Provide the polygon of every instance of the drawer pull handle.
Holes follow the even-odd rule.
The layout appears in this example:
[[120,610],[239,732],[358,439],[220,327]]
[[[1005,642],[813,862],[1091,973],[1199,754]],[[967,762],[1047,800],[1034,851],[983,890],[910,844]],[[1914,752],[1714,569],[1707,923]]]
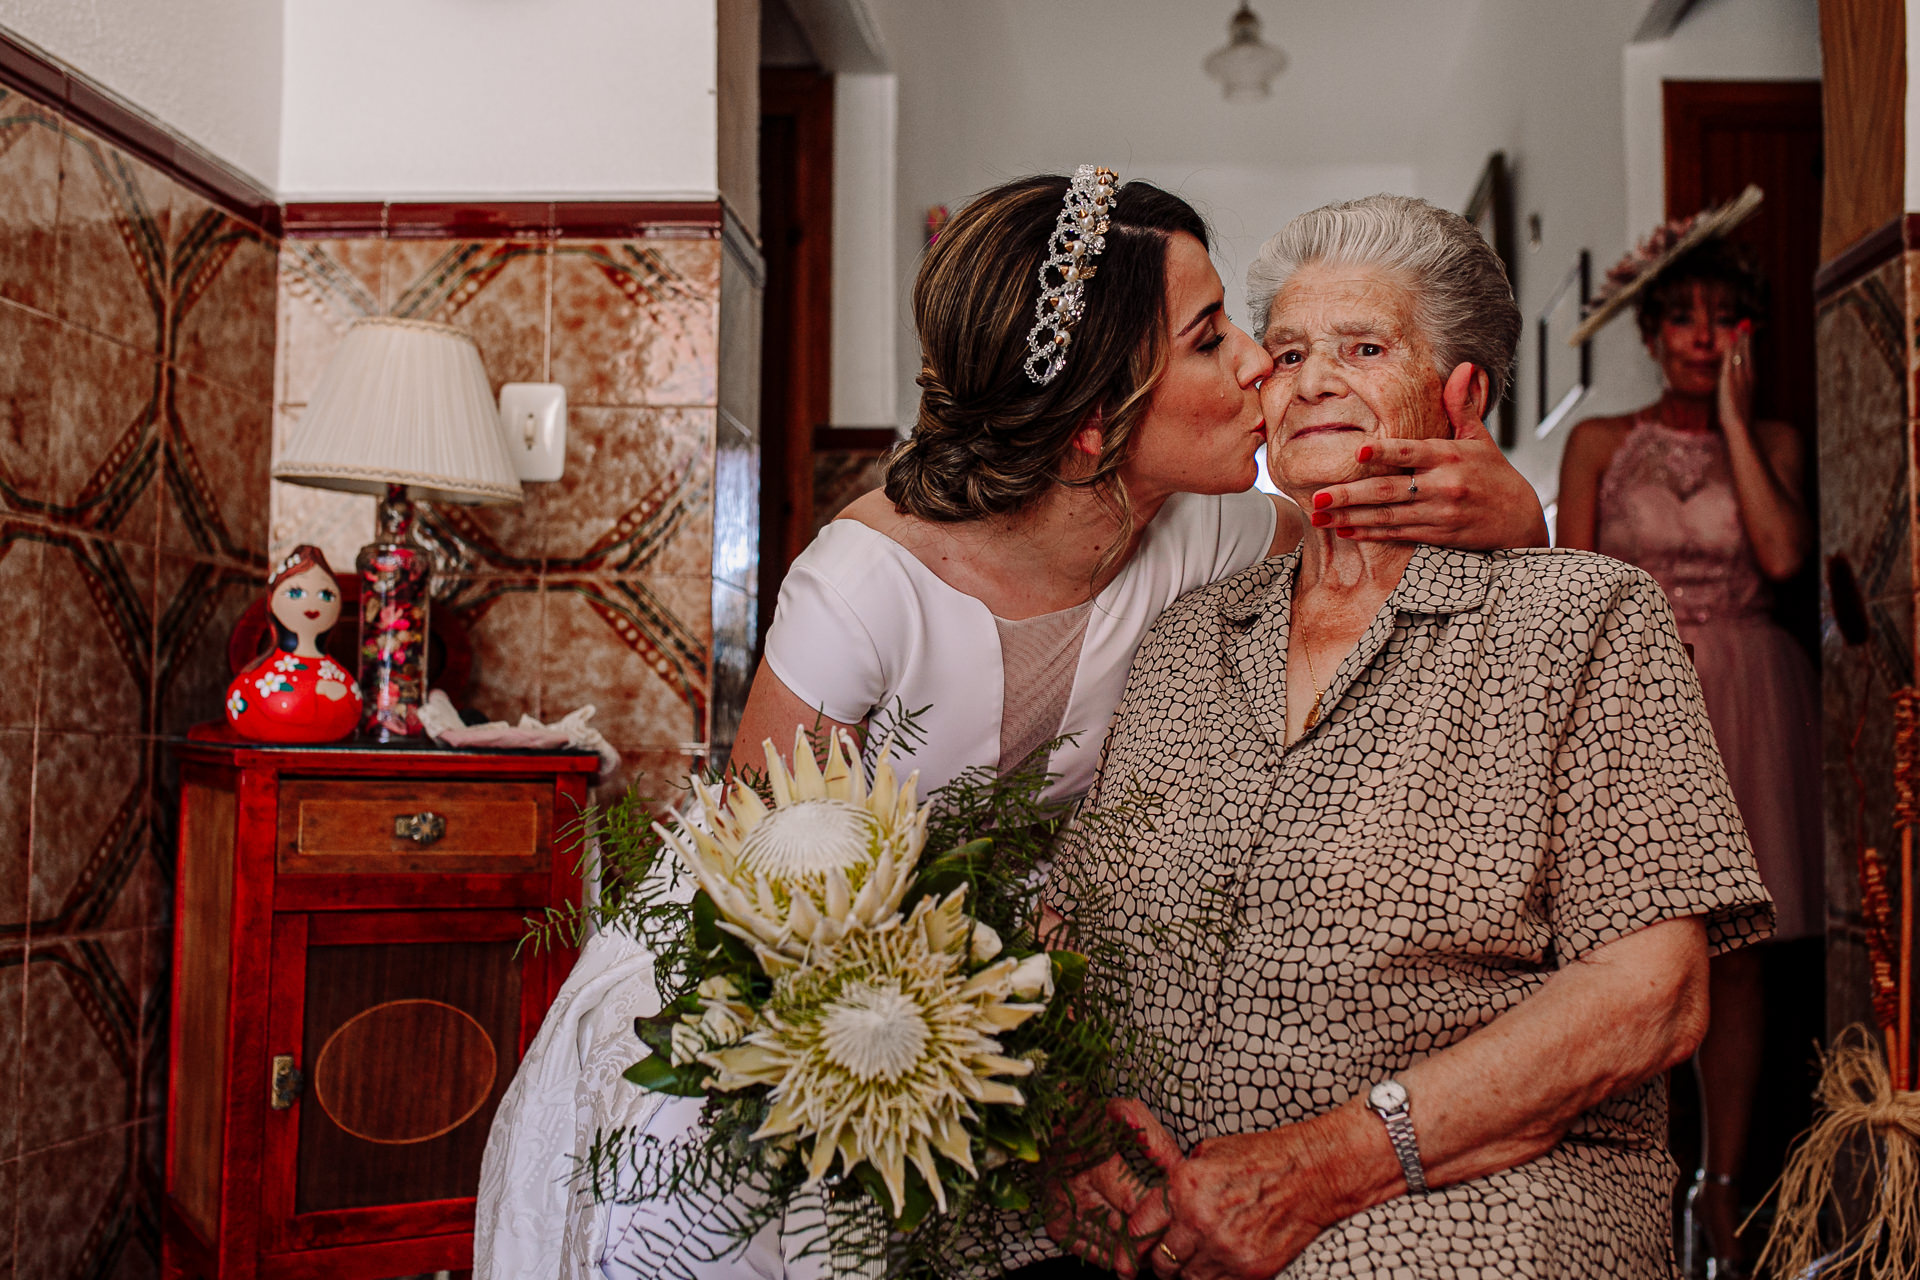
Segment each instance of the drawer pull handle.
[[395,839],[410,840],[423,848],[440,840],[445,835],[446,821],[443,816],[428,811],[415,814],[395,816],[393,830]]
[[291,1055],[277,1055],[273,1057],[270,1084],[270,1108],[277,1110],[285,1110],[291,1108],[304,1088],[305,1080]]

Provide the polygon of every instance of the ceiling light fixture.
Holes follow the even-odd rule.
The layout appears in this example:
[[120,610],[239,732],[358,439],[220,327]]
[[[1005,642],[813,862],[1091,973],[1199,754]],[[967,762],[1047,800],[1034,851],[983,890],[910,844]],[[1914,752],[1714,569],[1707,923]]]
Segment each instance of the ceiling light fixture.
[[1239,9],[1229,21],[1229,43],[1207,56],[1202,65],[1206,73],[1221,82],[1226,100],[1230,102],[1251,102],[1269,97],[1271,81],[1286,68],[1287,58],[1283,51],[1261,40],[1261,21],[1244,0]]

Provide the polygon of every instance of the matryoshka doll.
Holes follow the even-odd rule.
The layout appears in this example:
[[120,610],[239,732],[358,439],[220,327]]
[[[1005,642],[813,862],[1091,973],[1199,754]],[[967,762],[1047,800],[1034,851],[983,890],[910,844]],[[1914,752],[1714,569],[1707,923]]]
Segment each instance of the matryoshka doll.
[[353,677],[325,654],[324,638],[342,614],[339,587],[318,547],[301,544],[280,563],[269,582],[269,610],[275,641],[272,648],[242,671],[229,686],[225,705],[229,722],[242,736],[265,742],[316,743],[333,741],[351,734],[361,718],[362,695]]

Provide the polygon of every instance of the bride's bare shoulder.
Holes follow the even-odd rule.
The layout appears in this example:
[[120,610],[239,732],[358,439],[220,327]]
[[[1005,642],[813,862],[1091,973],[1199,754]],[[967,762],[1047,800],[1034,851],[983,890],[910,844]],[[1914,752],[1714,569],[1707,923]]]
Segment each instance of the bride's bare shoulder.
[[876,531],[922,562],[937,575],[946,578],[952,571],[948,563],[957,551],[952,527],[930,522],[899,512],[881,490],[874,490],[850,502],[835,518],[835,522],[853,522]]
[[843,508],[834,518],[838,520],[851,520],[893,537],[909,519],[897,511],[882,489],[875,489],[864,494]]

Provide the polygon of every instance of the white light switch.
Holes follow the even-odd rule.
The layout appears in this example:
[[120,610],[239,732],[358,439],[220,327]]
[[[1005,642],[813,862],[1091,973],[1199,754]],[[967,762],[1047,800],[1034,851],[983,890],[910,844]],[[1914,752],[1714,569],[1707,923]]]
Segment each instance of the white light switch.
[[560,479],[564,469],[566,438],[566,388],[560,384],[508,383],[502,386],[500,394],[500,416],[504,435],[519,478],[526,482],[553,481]]

